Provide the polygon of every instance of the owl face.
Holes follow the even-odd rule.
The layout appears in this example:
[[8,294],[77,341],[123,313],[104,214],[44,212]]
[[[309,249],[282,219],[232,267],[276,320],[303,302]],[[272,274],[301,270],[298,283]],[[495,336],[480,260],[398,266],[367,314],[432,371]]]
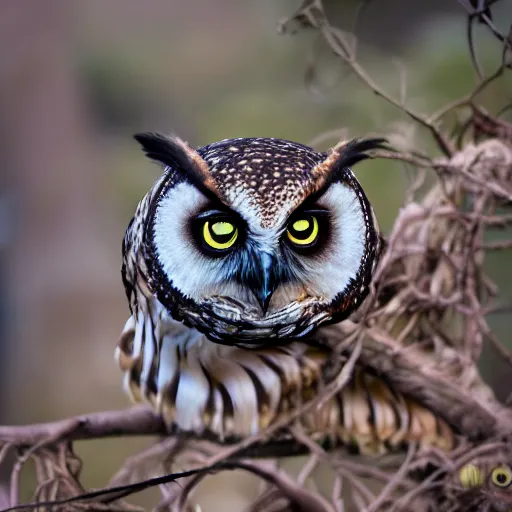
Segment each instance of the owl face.
[[141,204],[143,237],[142,250],[148,288],[175,318],[195,327],[214,341],[245,346],[266,344],[268,340],[297,338],[306,335],[322,323],[340,321],[357,308],[366,295],[378,255],[380,239],[372,209],[363,191],[348,166],[366,157],[366,151],[381,146],[382,140],[354,141],[336,148],[328,154],[316,152],[309,147],[278,139],[262,138],[226,140],[194,150],[180,140],[153,134],[136,135],[149,157],[165,166],[165,173],[155,184]]
[[461,468],[458,475],[457,487],[461,487],[468,496],[466,497],[474,502],[487,503],[492,506],[492,510],[503,511],[512,511],[512,466],[504,461],[510,461],[510,454],[502,454],[488,459],[476,459]]

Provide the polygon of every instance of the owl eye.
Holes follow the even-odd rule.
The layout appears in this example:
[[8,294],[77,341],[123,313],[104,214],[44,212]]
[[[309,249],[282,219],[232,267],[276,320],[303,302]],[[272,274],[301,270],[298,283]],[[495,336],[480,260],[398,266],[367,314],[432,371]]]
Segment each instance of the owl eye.
[[492,483],[496,486],[501,488],[505,488],[509,486],[512,482],[512,470],[507,466],[499,466],[492,471],[491,476]]
[[459,478],[461,485],[465,488],[470,488],[479,486],[483,485],[484,481],[484,476],[482,472],[478,467],[473,464],[467,464],[462,467],[459,473]]
[[308,247],[313,245],[317,240],[320,232],[318,218],[314,215],[306,215],[301,216],[294,219],[290,222],[287,228],[287,236],[289,241],[293,244],[300,247]]
[[216,250],[223,251],[232,247],[236,241],[238,236],[238,229],[233,223],[227,220],[218,219],[220,220],[206,220],[204,223],[202,232],[205,243],[210,247]]

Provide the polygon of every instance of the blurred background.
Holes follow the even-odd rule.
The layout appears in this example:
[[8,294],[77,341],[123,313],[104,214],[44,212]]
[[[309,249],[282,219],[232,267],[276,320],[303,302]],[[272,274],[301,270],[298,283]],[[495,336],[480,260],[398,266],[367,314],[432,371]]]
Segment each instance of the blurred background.
[[[408,122],[400,112],[381,101],[348,74],[313,34],[302,33],[294,37],[276,35],[277,22],[295,9],[298,0],[180,0],[87,0],[2,0],[0,7],[0,422],[5,423],[40,422],[97,410],[128,406],[121,388],[121,375],[112,358],[117,338],[129,313],[120,276],[122,236],[138,202],[161,171],[144,158],[131,134],[150,129],[177,133],[194,147],[229,137],[266,136],[286,138],[325,149],[347,135],[358,136],[370,132],[393,133],[430,151],[434,147],[426,134]],[[465,12],[456,0],[428,1],[388,0],[370,2],[360,26],[360,57],[377,81],[394,95],[400,95],[399,75],[407,70],[408,103],[427,113],[470,90],[475,82],[466,44]],[[385,231],[391,226],[414,174],[398,163],[374,162],[358,166],[356,172],[371,200]],[[126,455],[148,444],[148,439],[79,443],[78,450],[85,460],[84,483],[95,488],[104,485]],[[488,273],[501,285],[503,304],[512,302],[512,270],[509,253],[496,253],[487,260]],[[482,359],[482,369],[501,398],[506,399],[512,389],[512,378],[490,350]],[[476,29],[480,59],[487,72],[492,72],[500,57],[500,47],[481,26]],[[510,77],[489,90],[482,102],[494,113],[510,100],[512,85]],[[345,28],[353,27],[355,2],[338,0],[325,3],[335,22]],[[512,2],[504,0],[493,11],[496,24],[506,33],[512,17]],[[510,345],[510,313],[490,318],[499,337]],[[241,483],[230,496],[232,510],[239,510],[251,489]],[[155,498],[148,494],[138,499],[147,507]],[[313,57],[319,65],[305,73]]]

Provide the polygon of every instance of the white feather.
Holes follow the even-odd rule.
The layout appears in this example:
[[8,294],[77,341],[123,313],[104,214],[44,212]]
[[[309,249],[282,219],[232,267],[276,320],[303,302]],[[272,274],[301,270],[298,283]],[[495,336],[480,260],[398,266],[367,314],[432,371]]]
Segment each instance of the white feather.
[[352,188],[341,183],[334,183],[318,202],[319,206],[329,209],[333,220],[332,231],[332,239],[328,248],[322,256],[321,260],[317,261],[313,264],[304,263],[308,271],[304,276],[308,290],[314,295],[318,295],[330,300],[332,299],[346,288],[351,278],[355,278],[360,267],[365,250],[365,241],[367,229],[366,222],[358,197]]
[[196,248],[189,232],[189,221],[209,202],[193,185],[183,182],[172,188],[160,202],[156,211],[154,225],[154,241],[158,258],[163,270],[176,289],[198,301],[204,291],[220,283],[224,274],[223,259],[214,259],[206,257]]

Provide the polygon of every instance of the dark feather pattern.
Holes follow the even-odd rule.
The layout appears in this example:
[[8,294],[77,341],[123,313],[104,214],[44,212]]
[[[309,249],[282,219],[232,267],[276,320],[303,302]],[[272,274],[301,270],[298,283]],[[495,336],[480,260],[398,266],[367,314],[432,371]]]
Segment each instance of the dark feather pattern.
[[328,154],[325,160],[319,164],[312,170],[312,174],[315,180],[312,194],[321,195],[330,184],[339,176],[339,172],[350,167],[363,160],[371,158],[371,154],[367,151],[378,149],[389,149],[386,138],[373,138],[363,139],[357,138],[346,142],[342,142],[335,146]]
[[[317,393],[326,366],[333,355],[330,349],[317,345],[294,342],[287,345],[268,347],[256,351],[233,347],[223,353],[211,348],[211,345],[187,341],[178,325],[155,324],[148,315],[144,320],[144,326],[128,322],[118,344],[117,358],[122,370],[129,376],[129,392],[138,400],[143,399],[157,406],[171,432],[189,432],[214,441],[227,444],[236,442],[279,421],[290,412],[290,404],[306,403]],[[405,443],[416,442],[449,451],[455,444],[454,433],[447,423],[432,412],[401,393],[383,378],[357,365],[348,384],[316,410],[304,415],[300,420],[305,432],[318,442],[329,443],[331,447],[342,445],[354,453],[381,454],[399,450]],[[134,342],[137,328],[149,329],[150,336],[143,335],[140,344]],[[167,352],[165,361],[174,360],[176,365],[169,366],[160,359],[163,350]],[[167,384],[162,385],[161,372],[169,372]],[[274,440],[289,441],[289,437],[283,432]],[[192,402],[183,399],[193,395],[198,399]],[[194,373],[196,381],[183,377]],[[340,365],[346,360],[344,356],[338,356]],[[188,420],[191,416],[198,419],[192,424]]]
[[371,138],[365,139],[355,138],[346,143],[340,143],[332,150],[339,155],[339,159],[335,162],[338,169],[349,167],[353,166],[360,161],[372,157],[367,152],[371,150],[380,149],[389,149],[387,140],[384,138]]
[[193,149],[184,141],[177,137],[169,137],[158,133],[147,132],[133,135],[136,141],[140,143],[147,157],[183,175],[208,197],[212,199],[223,201],[223,197],[214,180],[210,173],[208,165],[197,152]]

